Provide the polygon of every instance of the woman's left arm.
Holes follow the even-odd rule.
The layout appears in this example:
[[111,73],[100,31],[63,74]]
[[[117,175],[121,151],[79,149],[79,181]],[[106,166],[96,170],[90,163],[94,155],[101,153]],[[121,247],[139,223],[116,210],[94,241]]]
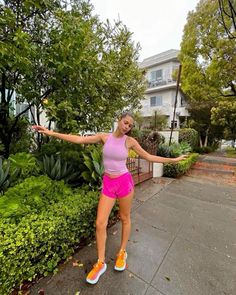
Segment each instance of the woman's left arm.
[[145,151],[134,138],[130,137],[130,148],[134,150],[140,157],[147,160],[151,162],[164,163],[174,163],[182,160],[187,158],[186,154],[175,158],[168,158],[152,155]]

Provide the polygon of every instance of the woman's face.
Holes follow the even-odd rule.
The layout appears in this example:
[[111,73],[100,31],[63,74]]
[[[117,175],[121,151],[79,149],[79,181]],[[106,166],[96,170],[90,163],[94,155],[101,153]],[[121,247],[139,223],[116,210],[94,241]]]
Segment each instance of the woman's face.
[[129,132],[133,126],[134,122],[133,118],[131,116],[127,115],[126,117],[122,118],[118,121],[118,125],[119,131],[123,134],[125,134]]

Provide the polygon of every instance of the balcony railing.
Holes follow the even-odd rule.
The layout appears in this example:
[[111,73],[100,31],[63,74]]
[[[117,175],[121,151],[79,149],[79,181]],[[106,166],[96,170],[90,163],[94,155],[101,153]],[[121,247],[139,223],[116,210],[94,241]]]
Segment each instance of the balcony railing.
[[172,84],[177,81],[173,79],[165,79],[165,80],[149,81],[147,83],[147,88],[152,88],[166,85],[171,84]]

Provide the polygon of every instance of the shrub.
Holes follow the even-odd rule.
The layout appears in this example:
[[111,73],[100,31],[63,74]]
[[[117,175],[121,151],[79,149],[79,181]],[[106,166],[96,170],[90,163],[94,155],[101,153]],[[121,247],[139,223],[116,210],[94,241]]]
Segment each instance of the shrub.
[[[33,137],[34,137],[31,127],[27,119],[23,117],[20,117],[14,129],[14,132],[12,136],[12,140],[10,146],[10,154],[15,154],[21,152],[26,152],[24,151],[30,152],[34,147],[35,149],[34,141]],[[10,124],[11,126],[14,122],[16,118],[10,118]]]
[[19,222],[22,217],[30,213],[38,213],[47,208],[51,204],[65,199],[68,195],[72,194],[72,190],[63,184],[64,182],[53,181],[46,176],[35,177],[33,176],[26,179],[21,183],[13,187],[9,188],[6,192],[0,199],[0,218],[10,218],[15,222]]
[[205,146],[207,147],[195,147],[194,152],[202,154],[212,153],[211,152],[215,151],[215,147],[209,146]]
[[191,152],[191,145],[190,147],[189,143],[185,142],[180,142],[182,143],[175,143],[171,144],[170,149],[170,157],[177,157],[183,154],[189,154],[187,153]]
[[75,248],[81,241],[94,235],[95,228],[94,224],[98,199],[98,192],[88,192],[84,193],[80,190],[80,194],[71,195],[57,203],[51,205],[45,210],[37,214],[33,213],[22,218],[19,223],[12,222],[8,219],[0,219],[0,262],[1,266],[0,271],[0,293],[3,295],[9,294],[14,287],[18,287],[24,280],[32,280],[38,275],[46,275],[50,272],[55,271],[59,262],[72,254]]
[[39,166],[35,157],[28,153],[24,152],[20,153],[19,153],[12,155],[11,154],[9,158],[10,162],[10,168],[11,182],[11,186],[21,182],[22,181],[26,178],[31,176],[35,176],[39,175],[39,170],[40,172]]
[[188,158],[177,163],[170,163],[164,164],[164,172],[162,176],[175,178],[180,176],[186,173],[197,160],[198,158],[198,154],[191,154]]
[[73,169],[72,165],[70,165],[66,162],[61,160],[61,159],[62,158],[51,155],[50,157],[46,156],[43,157],[43,161],[41,162],[41,166],[42,170],[47,176],[53,180],[62,180],[62,179],[67,183],[70,181],[72,181],[78,177],[79,173]]
[[158,156],[165,157],[171,157],[171,150],[170,146],[169,146],[166,144],[162,144],[157,146],[157,151],[156,155]]
[[191,146],[192,150],[196,147],[198,146],[199,138],[198,132],[195,129],[191,128],[184,128],[179,130],[179,143],[184,142],[186,142]]
[[10,166],[10,162],[7,160],[5,160],[5,164],[2,158],[0,156],[0,195],[7,189],[10,184],[10,179],[9,181],[10,176],[9,172]]
[[85,181],[91,185],[95,185],[100,187],[102,183],[102,179],[104,171],[104,169],[102,161],[102,150],[100,147],[96,146],[90,146],[87,148],[87,152],[83,154],[85,167],[84,168],[82,174],[81,174]]

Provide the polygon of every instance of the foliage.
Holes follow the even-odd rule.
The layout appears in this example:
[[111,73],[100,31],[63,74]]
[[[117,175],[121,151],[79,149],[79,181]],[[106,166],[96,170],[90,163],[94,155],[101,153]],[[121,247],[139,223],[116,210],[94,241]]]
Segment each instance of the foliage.
[[236,98],[235,78],[236,56],[236,51],[235,40],[231,40],[226,33],[221,20],[220,9],[217,1],[207,0],[203,0],[198,3],[196,11],[189,12],[187,24],[185,25],[179,58],[182,65],[182,76],[181,87],[187,96],[188,107],[191,117],[195,122],[190,126],[198,131],[201,139],[205,138],[205,145],[206,147],[208,137],[212,136],[212,142],[217,138],[222,137],[222,128],[218,128],[211,124],[211,108],[216,107],[219,100],[223,97],[228,98]]
[[0,195],[7,189],[10,184],[9,178],[10,178],[9,170],[10,168],[10,163],[11,162],[7,161],[6,162],[5,168],[3,164],[3,160],[0,156]]
[[189,143],[182,141],[184,142],[178,143],[172,143],[170,146],[166,144],[162,144],[158,145],[156,154],[158,155],[156,156],[175,158],[173,157],[177,157],[183,154],[189,154],[187,153],[191,152],[191,147],[189,144]]
[[191,147],[188,142],[183,141],[180,143],[172,143],[170,147],[170,156],[173,157],[177,157],[183,154],[187,154],[191,152]]
[[194,152],[201,154],[207,154],[215,151],[217,148],[216,146],[206,146],[204,147],[196,147],[194,148]]
[[[24,152],[28,152],[32,151],[35,147],[35,146],[32,129],[30,124],[27,119],[23,117],[24,118],[19,118],[19,119],[14,129],[10,146],[10,154],[14,154]],[[11,117],[12,123],[13,124],[14,123],[14,119],[12,118]]]
[[225,127],[225,135],[227,135],[228,136],[224,138],[236,140],[236,101],[234,100],[229,101],[225,100],[224,101],[220,101],[216,107],[212,108],[211,113],[211,119],[213,123]]
[[104,175],[104,168],[102,162],[102,151],[100,147],[96,146],[90,146],[87,153],[83,155],[84,159],[84,163],[86,168],[81,174],[85,181],[86,181],[91,185],[97,185],[101,188],[103,173]]
[[190,154],[188,158],[177,163],[170,163],[164,164],[164,171],[163,176],[167,177],[171,177],[175,178],[185,174],[197,160],[198,156],[198,154]]
[[234,0],[218,0],[221,15],[222,19],[222,23],[229,38],[232,39],[236,39],[236,1]]
[[38,213],[42,211],[47,209],[50,204],[60,201],[62,201],[72,194],[71,189],[65,186],[63,182],[53,181],[45,176],[35,177],[33,176],[26,179],[21,183],[15,186],[8,189],[2,197],[0,197],[0,218],[9,218],[17,222],[24,216],[33,213]]
[[50,138],[48,143],[43,144],[40,150],[36,153],[36,157],[41,161],[44,155],[51,157],[49,156],[54,155],[60,156],[63,161],[65,161],[72,166],[75,170],[80,171],[81,171],[83,160],[84,147],[82,145],[74,144],[56,139],[54,138]]
[[93,12],[93,7],[89,1],[70,0],[70,9],[61,1],[56,0],[50,1],[33,1],[5,1],[1,4],[0,49],[1,60],[0,69],[1,91],[0,116],[0,141],[4,144],[6,157],[9,153],[9,145],[12,139],[12,133],[18,120],[23,114],[16,115],[11,129],[8,121],[14,93],[16,93],[16,103],[23,102],[29,105],[23,112],[29,111],[31,107],[37,108],[36,124],[38,120],[40,111],[45,110],[50,121],[57,121],[58,129],[71,132],[81,130],[85,131],[89,130],[94,131],[107,128],[112,123],[116,113],[126,107],[134,108],[138,107],[144,91],[144,75],[138,64],[138,54],[140,47],[133,42],[132,34],[122,22],[118,21],[113,24],[108,22],[102,23]]
[[159,111],[155,111],[150,120],[150,128],[154,130],[162,130],[167,127],[168,120],[166,115],[164,115],[160,112]]
[[154,149],[156,150],[157,145],[159,145],[165,141],[164,136],[163,136],[157,131],[153,131],[149,129],[143,129],[141,135],[140,139],[139,137],[138,140],[139,144],[143,147],[142,148],[152,153]]
[[226,153],[227,157],[232,158],[236,158],[236,149],[231,147],[229,147],[226,149]]
[[184,29],[184,34],[181,46],[180,60],[182,65],[182,80],[181,87],[184,91],[191,99],[200,100],[217,99],[217,96],[227,96],[231,95],[236,96],[235,86],[234,82],[235,80],[236,50],[235,41],[229,39],[221,22],[220,11],[217,1],[205,0],[198,3],[196,11],[189,13],[187,23]]
[[141,137],[142,131],[138,129],[135,127],[134,129],[133,127],[130,133],[130,136],[136,138],[137,139]]
[[80,193],[68,196],[59,202],[51,205],[39,213],[33,213],[22,218],[19,223],[10,222],[9,219],[0,219],[0,226],[1,237],[0,242],[0,261],[1,265],[0,272],[1,281],[0,286],[1,294],[5,295],[9,294],[13,287],[17,287],[25,280],[33,280],[36,276],[41,275],[45,276],[50,272],[56,271],[57,266],[60,261],[69,257],[81,241],[94,235],[95,228],[94,224],[98,199],[98,192],[86,192],[80,191]]
[[72,165],[71,165],[64,161],[59,157],[51,155],[51,157],[49,157],[45,155],[41,163],[41,168],[44,173],[50,178],[53,180],[62,180],[62,179],[67,183],[76,179],[79,175],[79,173],[73,169]]
[[35,157],[30,154],[25,152],[21,152],[14,155],[10,155],[9,159],[10,163],[11,186],[15,184],[20,182],[26,178],[31,176],[35,176],[39,175],[39,166]]
[[165,157],[169,157],[167,158],[171,157],[171,150],[169,145],[165,144],[161,144],[157,146],[157,151],[156,155],[158,156]]
[[129,149],[128,157],[131,158],[137,158],[138,156],[138,155],[135,151],[131,149],[130,151]]
[[198,144],[198,133],[195,129],[191,128],[184,128],[179,130],[179,141],[180,143],[184,141],[185,142],[189,143],[189,144],[193,150]]

